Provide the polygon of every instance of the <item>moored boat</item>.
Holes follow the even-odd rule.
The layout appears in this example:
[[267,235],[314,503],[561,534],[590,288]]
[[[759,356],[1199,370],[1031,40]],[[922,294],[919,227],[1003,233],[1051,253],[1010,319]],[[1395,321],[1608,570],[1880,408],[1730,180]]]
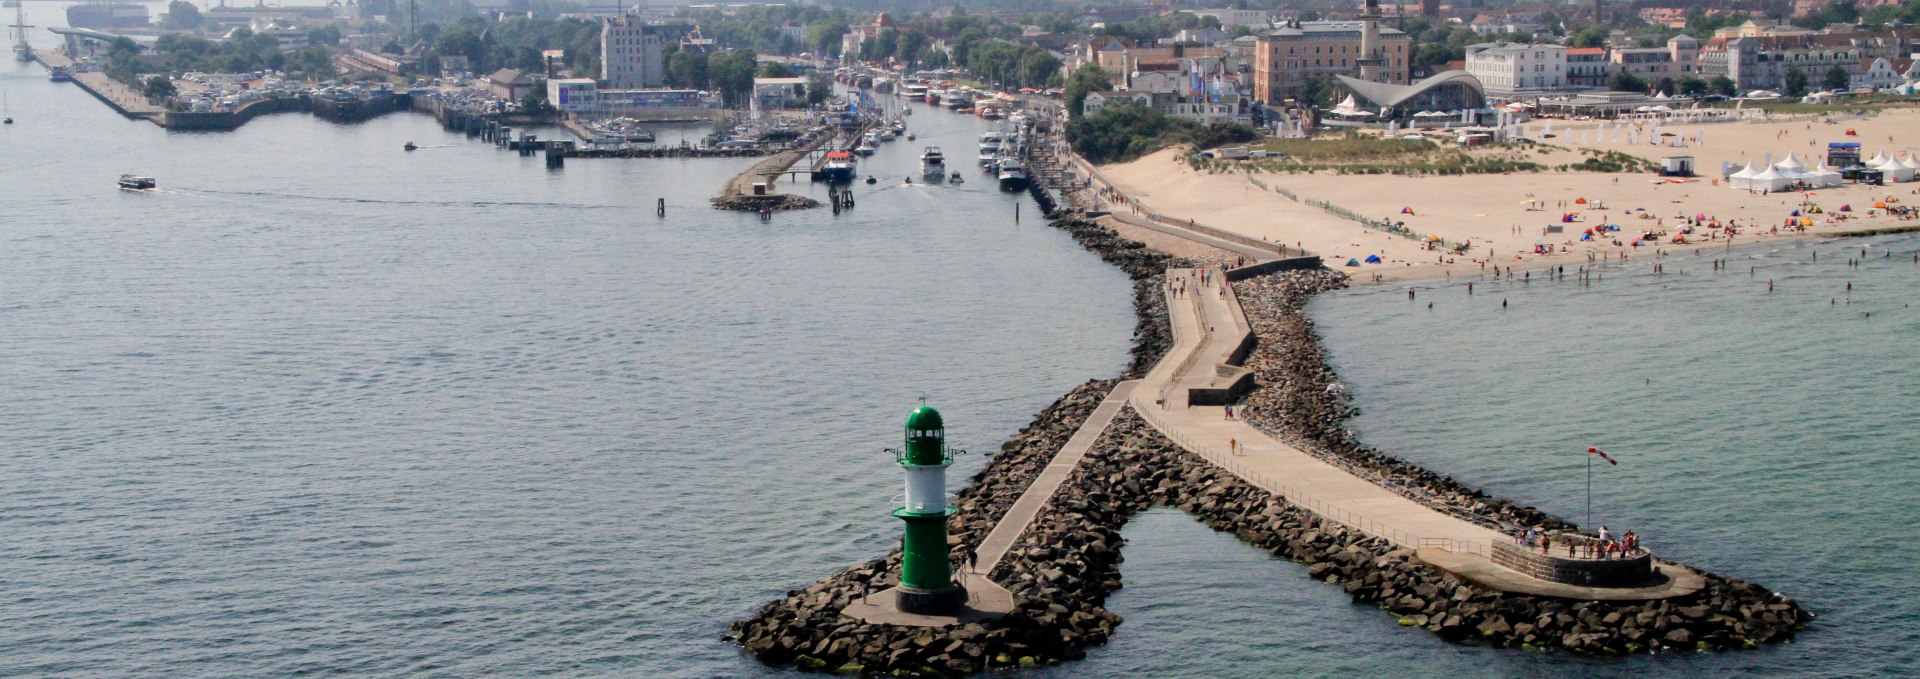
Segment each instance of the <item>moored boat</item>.
[[129,174],[123,174],[118,181],[118,186],[123,189],[136,190],[144,190],[156,188],[157,184],[157,180],[152,177]]
[[1030,178],[1026,171],[1022,162],[1015,158],[1003,158],[998,163],[998,174],[999,186],[1001,190],[1015,192],[1027,189],[1030,182]]

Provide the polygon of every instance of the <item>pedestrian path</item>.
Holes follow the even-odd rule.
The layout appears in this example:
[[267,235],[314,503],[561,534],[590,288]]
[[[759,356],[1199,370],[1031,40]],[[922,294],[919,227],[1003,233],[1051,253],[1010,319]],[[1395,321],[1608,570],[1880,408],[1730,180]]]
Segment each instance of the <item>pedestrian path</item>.
[[1131,379],[1117,384],[1055,455],[1045,468],[1007,511],[976,549],[977,573],[990,574],[1088,452],[1123,407],[1140,381]]
[[1175,269],[1169,277],[1190,282],[1185,295],[1168,297],[1170,314],[1177,338],[1176,351],[1192,347],[1193,353],[1155,368],[1134,392],[1133,405],[1150,424],[1186,448],[1230,470],[1246,480],[1326,517],[1409,548],[1432,547],[1483,555],[1500,534],[1488,528],[1436,510],[1279,441],[1239,419],[1227,419],[1224,406],[1189,405],[1188,395],[1194,388],[1219,388],[1230,371],[1221,369],[1248,338],[1252,331],[1223,273],[1217,271],[1203,284],[1200,269]]
[[1134,390],[1129,404],[1152,426],[1178,444],[1255,485],[1317,515],[1408,548],[1426,563],[1495,590],[1574,599],[1645,600],[1689,595],[1704,587],[1704,579],[1683,565],[1655,562],[1665,581],[1648,587],[1603,589],[1540,580],[1492,562],[1490,548],[1508,536],[1467,519],[1439,511],[1271,437],[1237,417],[1229,418],[1224,406],[1190,405],[1188,395],[1195,389],[1218,389],[1236,373],[1233,364],[1252,338],[1252,330],[1223,271],[1203,279],[1201,269],[1170,269],[1169,280],[1187,285],[1183,294],[1175,294],[1170,284],[1167,294],[1176,345]]

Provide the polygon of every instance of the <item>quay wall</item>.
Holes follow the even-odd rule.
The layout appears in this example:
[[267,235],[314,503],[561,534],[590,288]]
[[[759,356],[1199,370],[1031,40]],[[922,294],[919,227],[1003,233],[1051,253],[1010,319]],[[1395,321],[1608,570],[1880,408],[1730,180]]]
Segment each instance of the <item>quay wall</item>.
[[309,111],[311,106],[309,99],[303,96],[268,99],[251,102],[233,111],[211,112],[166,111],[157,119],[158,123],[170,130],[183,131],[210,131],[231,130],[256,117],[271,113]]

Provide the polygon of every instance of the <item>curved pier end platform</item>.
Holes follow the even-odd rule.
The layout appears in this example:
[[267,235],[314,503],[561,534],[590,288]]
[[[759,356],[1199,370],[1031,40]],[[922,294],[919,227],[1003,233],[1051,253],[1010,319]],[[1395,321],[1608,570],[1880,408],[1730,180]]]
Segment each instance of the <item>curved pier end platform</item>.
[[1706,588],[1706,579],[1700,573],[1681,565],[1656,560],[1652,563],[1658,575],[1649,583],[1632,587],[1594,587],[1555,582],[1534,578],[1494,564],[1483,557],[1457,553],[1437,548],[1423,548],[1416,551],[1415,556],[1422,562],[1480,586],[1497,591],[1584,601],[1647,601],[1689,596]]

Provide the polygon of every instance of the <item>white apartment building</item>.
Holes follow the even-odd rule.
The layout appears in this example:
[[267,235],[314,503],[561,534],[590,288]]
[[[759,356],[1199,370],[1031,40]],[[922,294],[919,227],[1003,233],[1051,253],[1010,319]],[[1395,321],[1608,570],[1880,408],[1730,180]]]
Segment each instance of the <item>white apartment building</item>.
[[675,40],[687,29],[683,26],[647,21],[631,14],[605,19],[601,37],[602,56],[601,79],[608,89],[635,89],[664,87],[665,81],[662,48],[666,40]]
[[1479,80],[1487,93],[1496,95],[1527,91],[1559,90],[1569,88],[1567,48],[1561,45],[1502,43],[1472,44],[1465,49],[1465,70]]

